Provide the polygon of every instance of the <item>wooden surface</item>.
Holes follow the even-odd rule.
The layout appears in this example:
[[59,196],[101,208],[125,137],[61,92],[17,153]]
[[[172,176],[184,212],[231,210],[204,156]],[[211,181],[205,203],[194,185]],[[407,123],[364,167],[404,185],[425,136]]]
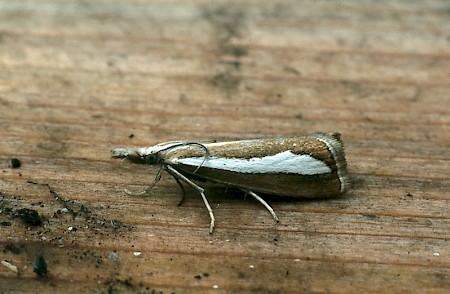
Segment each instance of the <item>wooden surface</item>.
[[[18,268],[18,274],[0,265],[0,293],[36,292],[40,293],[133,292],[145,293],[240,292],[447,292],[450,288],[450,93],[450,6],[448,0],[412,1],[150,1],[18,1],[0,0],[0,256]],[[176,206],[181,190],[167,174],[147,198],[127,196],[123,188],[142,190],[154,177],[156,170],[110,159],[111,147],[151,145],[163,141],[181,139],[235,139],[302,134],[316,131],[340,131],[346,147],[352,188],[345,196],[326,200],[280,200],[268,198],[281,220],[277,225],[260,203],[209,185],[208,195],[217,219],[214,235],[208,235],[209,218],[200,197],[192,190],[184,206]],[[27,224],[18,216],[21,208],[36,210],[45,220],[38,226]],[[33,271],[33,260],[39,253],[47,260],[48,276],[39,278]],[[18,170],[8,167],[11,156],[17,156],[23,164]]]

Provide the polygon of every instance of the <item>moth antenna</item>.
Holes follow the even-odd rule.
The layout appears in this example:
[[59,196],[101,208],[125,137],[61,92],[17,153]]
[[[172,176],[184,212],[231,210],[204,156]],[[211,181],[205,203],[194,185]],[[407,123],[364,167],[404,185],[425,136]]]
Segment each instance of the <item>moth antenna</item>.
[[205,147],[207,146],[202,145],[204,148],[206,153],[202,161],[198,167],[194,170],[193,174],[195,174],[204,163],[206,160],[208,156],[209,158],[210,153],[209,155],[209,150]]
[[183,146],[194,145],[196,145],[200,147],[205,150],[205,155],[202,162],[201,163],[194,171],[193,173],[195,174],[204,163],[209,156],[210,154],[209,150],[204,144],[197,142],[184,142],[182,143],[170,146],[164,149],[158,151],[158,152],[165,151],[175,148]]
[[146,188],[140,192],[132,192],[127,189],[124,189],[125,193],[132,196],[141,196],[151,191],[156,184],[156,183],[160,181],[162,172],[163,170],[163,166],[161,166],[153,182]]

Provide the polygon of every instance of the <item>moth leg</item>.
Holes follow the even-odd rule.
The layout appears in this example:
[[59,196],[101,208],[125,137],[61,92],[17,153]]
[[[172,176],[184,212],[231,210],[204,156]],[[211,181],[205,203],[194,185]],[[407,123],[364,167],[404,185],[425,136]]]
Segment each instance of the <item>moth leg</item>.
[[160,181],[163,168],[161,167],[158,172],[153,182],[146,188],[140,192],[132,192],[127,189],[124,190],[126,194],[134,196],[141,196],[147,193],[152,190],[152,189],[156,184],[156,183]]
[[177,171],[169,165],[165,165],[164,167],[169,173],[173,173],[173,175],[183,180],[194,188],[200,193],[204,203],[206,207],[210,217],[210,226],[209,233],[212,234],[214,228],[215,220],[213,213],[213,212],[207,199],[204,193],[204,189],[196,184],[186,177]]
[[261,204],[265,206],[265,207],[270,213],[277,222],[279,222],[279,219],[275,213],[275,212],[271,206],[263,199],[255,193],[249,190],[244,190],[245,193],[250,195],[260,202]]
[[166,170],[175,180],[177,184],[178,184],[182,191],[182,195],[180,200],[179,201],[177,205],[180,206],[185,201],[185,197],[186,193],[184,187],[177,176],[170,171],[171,170],[166,169]]

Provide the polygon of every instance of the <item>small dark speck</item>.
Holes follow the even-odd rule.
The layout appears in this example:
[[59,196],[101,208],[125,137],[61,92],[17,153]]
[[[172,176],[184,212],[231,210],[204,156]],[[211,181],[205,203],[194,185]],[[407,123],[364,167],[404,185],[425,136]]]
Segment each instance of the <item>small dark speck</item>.
[[202,278],[201,275],[195,275],[194,278],[197,279],[201,279]]
[[18,158],[14,157],[12,157],[10,163],[10,167],[13,168],[19,168],[21,166],[21,162]]
[[209,277],[209,273],[203,273],[204,278],[205,277]]
[[180,93],[179,100],[181,102],[186,102],[188,99],[186,94],[182,93],[181,95]]
[[131,133],[128,135],[128,139],[129,137],[130,139],[134,137],[134,135],[135,134]]
[[285,69],[284,70],[290,73],[297,75],[301,74],[300,73],[296,68],[288,66],[287,66],[283,68]]
[[378,216],[374,214],[368,213],[363,213],[362,215],[369,219],[374,219],[378,218]]
[[19,218],[26,223],[32,225],[36,226],[41,225],[43,221],[41,217],[36,210],[29,209],[25,208],[23,208],[16,211]]
[[405,196],[412,197],[414,196],[410,193],[406,193],[408,194]]
[[47,273],[47,266],[46,262],[44,258],[41,254],[39,254],[35,256],[34,265],[34,270],[33,270],[37,275],[41,276],[41,277],[46,275]]
[[24,250],[24,246],[23,245],[7,244],[4,247],[4,251],[6,252],[10,252],[14,254],[19,254]]

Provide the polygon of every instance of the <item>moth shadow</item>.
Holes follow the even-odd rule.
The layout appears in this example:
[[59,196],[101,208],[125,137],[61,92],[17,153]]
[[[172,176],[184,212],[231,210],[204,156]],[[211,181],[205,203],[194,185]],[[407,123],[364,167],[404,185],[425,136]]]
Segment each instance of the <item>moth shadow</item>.
[[[205,189],[208,196],[211,200],[227,199],[234,200],[240,200],[245,199],[250,200],[254,198],[238,188],[232,187],[226,187],[213,185]],[[284,203],[288,204],[290,203],[294,204],[299,202],[304,203],[315,203],[324,201],[328,201],[331,199],[345,199],[347,194],[333,196],[327,197],[314,198],[302,197],[296,197],[282,196],[257,192],[256,194],[268,202],[275,203]]]

